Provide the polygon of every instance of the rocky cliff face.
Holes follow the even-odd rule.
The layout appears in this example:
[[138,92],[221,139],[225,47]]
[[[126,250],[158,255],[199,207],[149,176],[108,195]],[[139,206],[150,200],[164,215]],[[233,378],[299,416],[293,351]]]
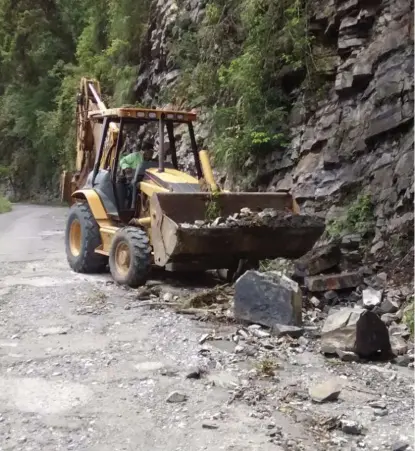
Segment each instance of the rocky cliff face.
[[[413,202],[414,198],[413,153],[414,80],[413,45],[413,12],[410,0],[325,0],[312,2],[315,11],[312,16],[311,31],[318,36],[321,48],[314,49],[325,54],[324,63],[318,70],[325,81],[324,96],[313,105],[304,106],[303,97],[299,96],[291,111],[292,142],[287,151],[271,153],[255,168],[258,172],[257,187],[261,190],[290,189],[304,211],[323,215],[330,218],[344,211],[346,205],[360,193],[369,193],[373,202],[376,221],[376,235],[372,245],[372,253],[381,253],[400,237],[404,237],[407,254],[411,254],[413,235]],[[175,37],[178,27],[197,27],[204,15],[205,0],[186,0],[180,9],[174,0],[154,2],[151,22],[143,61],[136,87],[138,96],[149,103],[159,104],[159,93],[181,76],[169,57],[169,41]],[[201,143],[208,138],[208,130],[202,123],[197,130]],[[179,150],[185,156],[188,145],[184,141]]]

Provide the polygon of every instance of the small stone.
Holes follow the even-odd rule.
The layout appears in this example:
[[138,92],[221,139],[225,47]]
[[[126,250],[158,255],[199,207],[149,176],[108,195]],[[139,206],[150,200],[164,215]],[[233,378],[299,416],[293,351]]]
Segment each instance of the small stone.
[[191,369],[186,376],[186,379],[200,379],[203,373],[203,371],[198,367]]
[[309,390],[309,394],[312,400],[319,403],[329,402],[337,400],[341,392],[341,386],[334,380],[328,380],[328,381],[312,386]]
[[388,410],[384,409],[374,409],[374,415],[378,417],[383,417],[388,415]]
[[203,334],[199,340],[199,344],[202,344],[210,338],[211,338],[211,334],[209,333],[205,333],[207,334]]
[[345,351],[340,349],[336,349],[336,353],[342,361],[349,362],[357,362],[361,359],[359,357],[356,353],[349,351]]
[[235,347],[234,351],[237,355],[237,353],[242,353],[244,350],[245,349],[244,346],[238,345],[236,346]]
[[177,391],[173,391],[175,392],[170,393],[168,397],[166,398],[166,402],[171,403],[180,403],[184,402],[188,399],[187,395],[184,394]]
[[263,330],[259,329],[252,329],[251,331],[252,335],[258,338],[266,338],[270,337],[270,334],[267,332]]
[[397,300],[389,298],[385,298],[382,302],[379,308],[381,313],[386,314],[393,314],[397,312],[399,310],[400,304]]
[[330,290],[324,293],[324,297],[328,302],[332,301],[338,298],[336,291],[332,290]]
[[400,336],[395,335],[391,335],[390,337],[390,341],[392,352],[393,354],[397,356],[405,354],[408,350],[408,346],[404,339]]
[[400,336],[403,338],[409,338],[410,336],[410,332],[408,328],[405,324],[399,324],[395,325],[392,325],[389,329],[389,334],[395,336]]
[[55,327],[43,328],[37,329],[41,336],[58,335],[66,335],[69,331],[71,329],[64,327],[60,327],[59,326]]
[[380,291],[374,289],[370,287],[366,288],[368,289],[363,290],[362,294],[363,298],[363,306],[366,308],[370,309],[377,306],[381,304],[383,293],[384,292]]
[[342,431],[347,434],[354,435],[360,435],[363,433],[363,429],[361,425],[358,422],[350,420],[341,420],[340,424],[341,428]]
[[369,406],[376,409],[386,409],[386,407],[387,407],[385,402],[379,400],[375,401],[369,402]]
[[407,442],[403,441],[399,441],[392,444],[391,449],[391,451],[404,451],[408,449],[410,445]]
[[399,355],[392,361],[399,366],[406,367],[408,367],[414,360],[414,356],[411,356],[407,354],[403,355]]
[[220,427],[216,424],[212,423],[203,423],[202,426],[202,428],[206,429],[215,430],[213,429],[217,429]]
[[168,292],[166,293],[164,293],[163,297],[163,301],[166,302],[171,302],[173,299],[173,294]]
[[300,327],[294,326],[285,325],[279,324],[277,324],[272,327],[271,331],[272,335],[276,336],[277,337],[289,336],[293,338],[298,338],[304,333],[304,329]]
[[393,313],[386,313],[381,316],[382,323],[383,322],[388,326],[392,324],[394,322],[398,320],[398,316]]
[[316,297],[314,296],[309,300],[312,305],[317,308],[319,308],[321,303],[319,299]]

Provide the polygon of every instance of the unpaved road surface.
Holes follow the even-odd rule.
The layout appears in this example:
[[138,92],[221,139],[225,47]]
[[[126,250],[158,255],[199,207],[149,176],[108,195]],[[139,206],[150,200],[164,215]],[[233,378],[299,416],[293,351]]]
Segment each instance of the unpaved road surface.
[[[413,441],[413,405],[412,370],[389,365],[328,364],[305,343],[274,350],[280,355],[282,364],[277,377],[269,381],[251,378],[256,357],[234,353],[235,342],[223,340],[199,344],[200,337],[215,328],[224,338],[236,330],[236,326],[220,326],[193,321],[168,309],[155,310],[139,306],[134,290],[125,290],[112,284],[109,275],[87,276],[71,273],[66,261],[63,244],[66,209],[18,205],[11,213],[0,215],[0,450],[148,451],[152,450],[175,451],[221,450],[238,451],[357,449],[390,450],[400,440],[409,444]],[[310,384],[334,375],[345,383],[339,402],[315,406],[308,398],[307,391]],[[360,422],[368,429],[364,435],[354,436],[331,430],[319,417],[340,414]],[[200,379],[186,379],[190,369],[198,365],[208,370],[208,374]],[[187,289],[157,281],[165,291],[181,296]],[[386,414],[374,414],[369,402],[379,400],[386,404]],[[174,390],[187,397],[184,402],[170,403],[165,400]]]

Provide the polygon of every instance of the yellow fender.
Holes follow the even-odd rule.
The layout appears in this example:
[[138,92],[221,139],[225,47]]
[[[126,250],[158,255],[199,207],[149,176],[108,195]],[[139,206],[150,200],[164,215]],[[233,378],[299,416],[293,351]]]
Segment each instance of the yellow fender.
[[101,200],[98,195],[94,190],[87,189],[77,190],[71,196],[77,200],[86,200],[90,208],[93,215],[97,222],[102,221],[109,221],[109,218],[106,212]]

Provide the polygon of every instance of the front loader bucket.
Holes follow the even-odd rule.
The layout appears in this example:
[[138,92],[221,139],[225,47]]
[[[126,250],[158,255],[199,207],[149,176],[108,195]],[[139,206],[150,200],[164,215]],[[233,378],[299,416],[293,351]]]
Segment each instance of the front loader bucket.
[[[207,269],[227,268],[240,258],[245,258],[261,260],[281,257],[288,258],[299,258],[310,250],[324,231],[324,221],[318,218],[293,213],[294,205],[292,196],[286,193],[221,193],[213,197],[208,193],[156,193],[150,198],[151,222],[151,232],[155,264],[161,266],[173,263],[192,263],[202,265]],[[255,212],[270,208],[281,212],[276,217],[266,223],[246,220],[236,224],[229,221],[217,226],[197,227],[192,226],[196,220],[204,220],[212,202],[221,217],[227,218],[246,207]]]

